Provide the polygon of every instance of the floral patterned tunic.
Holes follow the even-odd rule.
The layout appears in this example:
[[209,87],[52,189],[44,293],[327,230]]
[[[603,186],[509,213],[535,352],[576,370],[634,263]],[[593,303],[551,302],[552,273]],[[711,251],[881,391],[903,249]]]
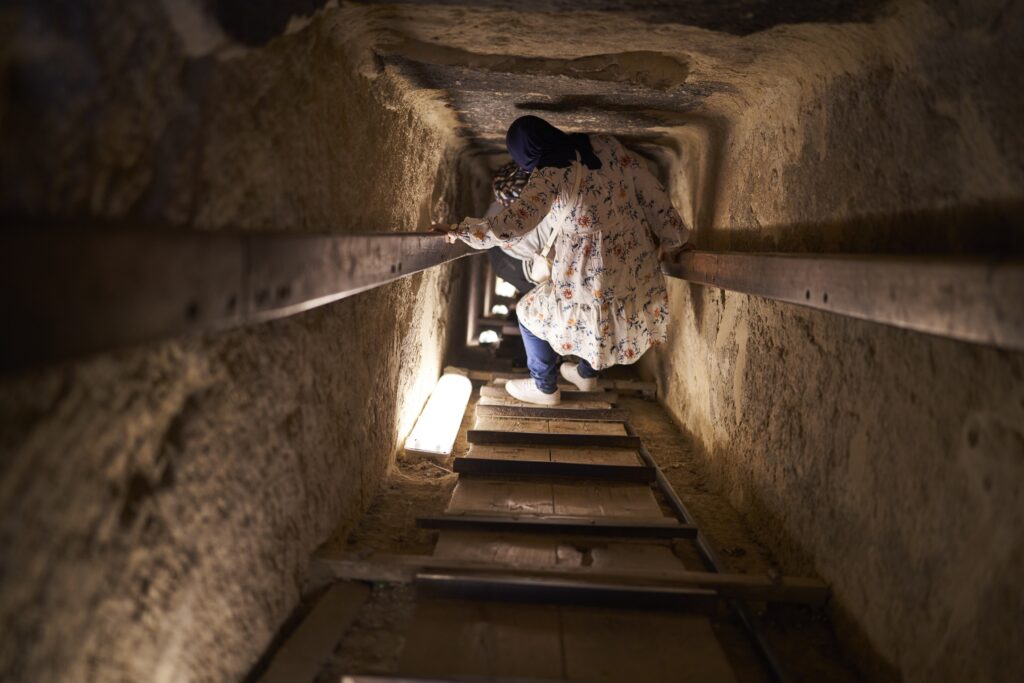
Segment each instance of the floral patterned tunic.
[[[683,245],[690,234],[662,188],[642,163],[611,136],[591,135],[591,143],[603,166],[595,171],[575,162],[568,168],[548,167],[534,171],[518,200],[503,211],[485,220],[466,219],[455,231],[462,240],[476,249],[514,245],[548,216],[558,231],[550,279],[523,296],[517,307],[519,321],[535,335],[547,341],[557,353],[575,355],[587,360],[595,369],[635,362],[650,346],[666,340],[668,312],[666,288],[660,270],[653,234],[666,250]],[[570,197],[576,180],[576,169],[583,173],[578,197]]]

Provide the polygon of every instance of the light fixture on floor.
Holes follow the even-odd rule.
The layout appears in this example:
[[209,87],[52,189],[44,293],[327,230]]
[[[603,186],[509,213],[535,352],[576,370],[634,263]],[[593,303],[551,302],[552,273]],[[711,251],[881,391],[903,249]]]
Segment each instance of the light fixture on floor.
[[405,442],[405,450],[446,456],[451,454],[472,390],[470,378],[456,372],[448,371],[440,377],[409,436]]
[[485,330],[480,333],[478,340],[479,344],[483,345],[496,343],[500,341],[500,335],[494,330]]
[[494,291],[497,296],[512,298],[516,296],[517,292],[516,288],[510,283],[497,276]]

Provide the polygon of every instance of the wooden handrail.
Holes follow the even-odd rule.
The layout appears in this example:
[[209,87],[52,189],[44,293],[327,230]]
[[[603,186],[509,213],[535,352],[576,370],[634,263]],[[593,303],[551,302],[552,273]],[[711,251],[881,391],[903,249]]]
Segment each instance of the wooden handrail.
[[0,370],[7,372],[163,338],[223,329],[284,317],[373,288],[473,253],[465,244],[447,245],[439,234],[419,233],[351,234],[214,233],[137,231],[56,230],[13,230],[0,234],[0,311],[6,332],[0,336]]
[[663,274],[696,283],[804,306],[869,321],[965,341],[1024,351],[1024,262],[1023,258],[874,255],[837,255],[725,253],[699,252],[684,253],[677,263],[662,263]]

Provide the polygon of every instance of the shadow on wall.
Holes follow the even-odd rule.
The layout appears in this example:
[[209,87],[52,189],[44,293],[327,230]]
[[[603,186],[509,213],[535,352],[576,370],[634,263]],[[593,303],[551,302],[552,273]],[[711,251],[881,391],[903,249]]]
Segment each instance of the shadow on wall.
[[285,31],[291,16],[310,16],[325,4],[327,0],[205,0],[205,5],[226,33],[243,44],[251,46],[259,46]]
[[481,2],[470,0],[386,0],[379,2],[368,0],[360,4],[465,5],[528,12],[550,12],[611,11],[653,23],[678,23],[742,36],[780,25],[794,23],[868,21],[886,4],[883,0],[787,0],[772,2],[756,0],[488,0]]
[[867,214],[831,221],[762,226],[756,228],[728,229],[713,228],[711,223],[704,223],[700,243],[703,249],[722,251],[842,253],[953,254],[1024,254],[1024,200],[1006,200],[875,215]]

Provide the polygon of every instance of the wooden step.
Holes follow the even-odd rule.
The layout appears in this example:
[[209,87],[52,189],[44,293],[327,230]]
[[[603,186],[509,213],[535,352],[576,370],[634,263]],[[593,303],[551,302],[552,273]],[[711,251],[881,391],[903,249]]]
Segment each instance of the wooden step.
[[470,444],[478,444],[536,445],[545,446],[590,448],[599,447],[638,449],[643,445],[639,437],[626,435],[600,434],[577,434],[530,432],[512,432],[474,429],[467,432],[467,439]]
[[448,514],[444,515],[416,518],[417,526],[425,529],[492,531],[496,533],[514,532],[519,533],[572,534],[595,536],[620,536],[628,538],[696,538],[697,528],[691,525],[682,525],[668,518],[663,521],[653,520],[640,521],[630,518],[620,519],[605,517],[589,517],[538,515],[530,516]]
[[476,409],[476,416],[536,418],[552,418],[568,420],[603,421],[612,421],[623,422],[629,419],[630,415],[629,411],[617,409],[588,409],[548,407],[523,405],[478,405]]
[[592,463],[555,462],[551,461],[486,458],[465,456],[456,458],[453,462],[453,470],[461,474],[497,477],[514,476],[537,477],[570,477],[578,479],[607,480],[642,483],[653,483],[656,479],[656,468],[644,465],[615,465]]
[[[599,401],[605,403],[613,404],[619,400],[618,393],[611,391],[581,391],[566,389],[561,389],[561,396],[563,403],[569,401]],[[510,396],[503,386],[491,385],[480,386],[480,397],[487,397],[504,398]]]

